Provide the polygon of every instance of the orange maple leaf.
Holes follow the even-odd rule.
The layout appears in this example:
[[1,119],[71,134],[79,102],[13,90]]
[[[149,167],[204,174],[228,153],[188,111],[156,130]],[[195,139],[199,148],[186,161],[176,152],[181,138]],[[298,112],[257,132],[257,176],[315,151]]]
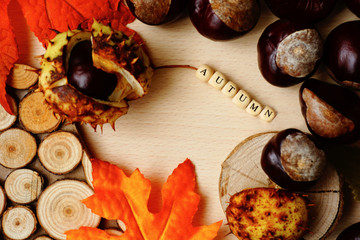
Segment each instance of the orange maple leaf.
[[15,35],[12,29],[8,15],[8,7],[10,0],[2,0],[0,7],[0,14],[1,18],[0,25],[0,46],[1,50],[0,55],[0,103],[8,113],[13,114],[13,111],[7,99],[6,86],[6,80],[9,73],[14,64],[18,58],[18,53],[17,46],[15,40]]
[[192,226],[192,221],[198,207],[200,196],[194,192],[195,186],[195,179],[194,166],[188,158],[183,163],[178,166],[169,177],[162,189],[162,210],[157,213],[153,213],[148,210],[148,202],[151,190],[151,182],[143,176],[138,169],[134,171],[130,177],[127,177],[121,169],[111,164],[98,160],[92,160],[93,170],[93,182],[95,194],[83,201],[94,213],[111,220],[119,219],[124,222],[126,226],[126,230],[124,234],[120,236],[113,236],[100,229],[87,227],[82,227],[77,230],[71,230],[66,232],[67,240],[85,240],[89,239],[96,240],[131,240],[166,240],[170,239],[175,240],[207,240],[215,238],[222,223],[222,221],[217,222],[208,226],[202,226],[196,227]]

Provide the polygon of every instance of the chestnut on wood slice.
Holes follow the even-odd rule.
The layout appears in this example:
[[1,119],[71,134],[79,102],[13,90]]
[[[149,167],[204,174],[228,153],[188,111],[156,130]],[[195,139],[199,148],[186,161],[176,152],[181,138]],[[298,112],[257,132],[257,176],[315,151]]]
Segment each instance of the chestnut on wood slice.
[[357,222],[348,227],[340,233],[336,240],[359,240],[360,238],[360,222]]
[[336,0],[296,0],[298,1],[290,0],[265,0],[265,2],[273,14],[280,18],[299,21],[317,22],[327,17],[335,6]]
[[[264,132],[249,137],[243,141],[237,146],[233,150],[222,164],[219,186],[219,194],[222,207],[225,213],[225,211],[229,203],[230,196],[244,189],[260,187],[272,187],[273,183],[269,179],[265,172],[261,169],[261,165],[260,161],[263,147],[277,132]],[[310,218],[309,229],[302,239],[309,240],[314,240],[325,239],[333,231],[341,216],[343,207],[343,199],[342,180],[333,166],[328,164],[323,175],[312,188],[299,192],[300,193],[306,195],[309,200],[314,206],[310,207]]]
[[356,20],[343,23],[339,25],[330,32],[325,42],[324,49],[324,62],[326,65],[330,76],[340,84],[357,90],[360,90],[360,20]]
[[358,17],[360,17],[360,0],[346,0],[346,4],[350,11],[351,11]]
[[355,93],[347,88],[313,79],[309,79],[302,84],[299,95],[302,114],[304,117],[308,128],[312,135],[324,143],[327,142],[350,143],[360,139],[360,113],[359,109],[360,103],[360,97]]
[[158,25],[170,22],[176,20],[181,14],[184,10],[188,0],[126,0],[125,2],[134,16],[141,21],[146,24],[153,25]]
[[287,87],[295,85],[310,77],[318,68],[323,51],[323,41],[317,29],[312,24],[299,21],[298,22],[282,19],[280,19],[267,26],[259,39],[257,47],[259,68],[264,78],[271,84],[280,87]]
[[239,36],[251,30],[256,24],[260,16],[260,6],[258,0],[235,0],[231,1],[221,0],[190,0],[189,7],[189,15],[192,23],[199,33],[208,38],[214,40],[228,40]]

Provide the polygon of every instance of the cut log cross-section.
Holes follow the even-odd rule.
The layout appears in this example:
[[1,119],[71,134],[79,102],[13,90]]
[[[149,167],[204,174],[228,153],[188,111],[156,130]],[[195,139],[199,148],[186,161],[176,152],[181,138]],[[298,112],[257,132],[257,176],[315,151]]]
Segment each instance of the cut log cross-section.
[[[274,183],[270,180],[261,167],[261,157],[262,151],[265,145],[276,132],[267,132],[254,135],[246,139],[237,146],[233,150],[222,164],[219,187],[219,192],[221,204],[225,212],[229,202],[230,197],[243,189],[261,187],[276,187]],[[309,224],[309,229],[303,237],[304,240],[314,240],[325,239],[332,231],[337,224],[342,213],[343,201],[342,180],[333,166],[329,164],[324,174],[313,187],[300,193],[307,196],[313,206],[310,209],[310,214],[311,220]]]
[[38,172],[28,169],[18,169],[10,173],[6,179],[4,187],[7,195],[10,200],[16,203],[21,204],[27,204],[32,202],[36,200],[39,196],[42,190],[43,186],[43,179]]
[[0,105],[0,132],[9,128],[16,122],[17,118],[17,106],[16,102],[13,97],[7,96],[13,111],[16,114],[14,115],[13,115],[9,113],[4,109],[2,105]]
[[43,229],[52,237],[56,239],[65,240],[66,238],[65,231],[79,228],[80,226],[97,227],[100,223],[101,217],[92,213],[90,209],[89,209],[80,201],[90,196],[95,192],[84,182],[73,180],[59,180],[45,189],[38,200],[37,209],[37,214],[39,222]]
[[36,154],[37,146],[35,138],[29,133],[21,129],[16,128],[12,128],[3,132],[0,136],[0,164],[8,168],[20,168],[25,166],[32,161]]
[[43,166],[49,171],[56,174],[63,174],[67,173],[71,171],[80,163],[83,153],[83,148],[81,143],[77,137],[73,134],[69,132],[63,131],[58,131],[49,135],[41,142],[39,147],[38,154],[40,160]]
[[51,132],[57,129],[61,122],[61,117],[55,114],[49,105],[46,104],[44,96],[42,92],[31,92],[24,97],[20,102],[19,107],[19,119],[23,127],[27,130],[35,134]]
[[18,89],[27,89],[36,84],[38,80],[39,76],[39,70],[30,66],[22,64],[15,64],[11,71],[11,72],[8,79],[6,83],[13,88]]
[[1,215],[4,211],[6,207],[7,203],[7,200],[6,195],[4,190],[0,185],[0,217]]
[[11,239],[18,240],[28,239],[36,230],[37,221],[35,215],[32,210],[26,207],[22,206],[16,206],[10,208],[5,211],[3,216],[2,223],[2,228],[5,236]]

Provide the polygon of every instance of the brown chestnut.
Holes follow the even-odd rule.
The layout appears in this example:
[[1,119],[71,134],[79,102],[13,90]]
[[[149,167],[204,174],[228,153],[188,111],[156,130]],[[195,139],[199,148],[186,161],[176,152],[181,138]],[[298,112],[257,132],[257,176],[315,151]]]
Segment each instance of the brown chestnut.
[[360,20],[355,21],[351,21],[343,23],[339,25],[330,32],[325,42],[324,49],[324,62],[327,67],[330,76],[340,84],[344,86],[350,87],[355,89],[360,90]]
[[208,38],[214,40],[228,40],[239,36],[251,30],[256,24],[260,16],[260,6],[258,0],[234,0],[230,1],[222,0],[190,0],[189,7],[189,15],[192,23],[199,33]]
[[315,141],[312,136],[297,129],[290,128],[279,132],[272,137],[263,148],[261,159],[261,167],[271,180],[281,187],[293,191],[298,191],[306,189],[312,186],[321,176],[326,165],[326,156],[323,150]]
[[357,17],[360,17],[360,0],[346,0],[346,4],[350,11],[354,13]]
[[340,235],[335,239],[338,240],[359,240],[360,238],[360,222],[357,222],[348,227],[340,233]]
[[280,19],[269,25],[260,36],[257,47],[259,68],[264,78],[270,83],[276,86],[283,87],[288,87],[299,83],[310,77],[315,72],[319,65],[323,50],[323,41],[317,29],[310,23],[290,21],[291,20]]
[[183,13],[186,6],[187,0],[126,0],[125,2],[134,16],[142,22],[149,25],[158,25],[173,21],[175,20]]
[[300,100],[301,110],[306,122],[308,128],[311,133],[322,142],[328,142],[349,143],[358,140],[360,136],[360,113],[359,109],[360,103],[360,99],[358,95],[347,88],[313,79],[309,79],[304,82],[301,87],[299,96]]
[[265,2],[269,8],[272,13],[278,17],[281,18],[292,20],[302,21],[315,22],[319,21],[327,17],[335,6],[336,0],[296,0],[298,1],[290,0],[265,0]]

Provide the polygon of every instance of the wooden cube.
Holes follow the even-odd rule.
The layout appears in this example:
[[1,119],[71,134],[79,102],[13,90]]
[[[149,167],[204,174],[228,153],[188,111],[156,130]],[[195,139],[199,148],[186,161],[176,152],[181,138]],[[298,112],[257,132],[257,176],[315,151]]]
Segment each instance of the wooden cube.
[[253,99],[246,108],[246,112],[254,116],[256,116],[260,114],[263,108],[260,103]]
[[237,94],[233,97],[232,102],[239,107],[243,109],[246,109],[251,100],[251,98],[249,94],[243,90],[239,90]]
[[211,77],[208,82],[211,86],[213,86],[215,89],[220,90],[224,87],[227,82],[227,80],[223,74],[217,71],[211,76]]
[[201,65],[197,70],[196,73],[196,77],[200,80],[204,82],[207,82],[214,73],[214,70],[210,67],[208,65],[204,64],[205,65]]
[[231,81],[230,81],[228,82],[227,82],[225,86],[221,90],[223,94],[227,96],[232,98],[233,97],[235,96],[238,91],[239,90],[237,85]]
[[259,117],[263,120],[267,122],[270,122],[271,121],[275,118],[276,114],[274,110],[268,106],[265,106],[265,107],[260,114]]

